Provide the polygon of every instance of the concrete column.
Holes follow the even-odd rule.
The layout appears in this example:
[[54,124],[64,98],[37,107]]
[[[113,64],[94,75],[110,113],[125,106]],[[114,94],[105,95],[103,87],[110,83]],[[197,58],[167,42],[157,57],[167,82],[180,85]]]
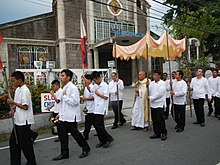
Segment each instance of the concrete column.
[[137,16],[136,12],[137,14],[137,9],[136,0],[134,0],[133,7],[134,5],[134,17],[135,29],[135,33],[138,33],[138,27]]
[[86,14],[88,11],[87,18],[87,35],[89,40],[88,41],[89,46],[91,44],[93,44],[95,39],[94,38],[95,34],[94,36],[94,11],[93,2],[91,1],[86,1],[86,8],[89,10],[86,10]]
[[99,56],[98,49],[95,48],[94,51],[94,67],[95,69],[99,69]]
[[136,67],[137,69],[136,65],[136,61],[134,60],[132,60],[132,65],[131,63],[132,67],[132,83],[133,81],[132,85],[134,85],[134,81],[138,80],[137,79],[137,71]]
[[93,68],[93,62],[91,49],[90,51],[89,49],[87,53],[88,57],[88,68],[91,69]]
[[66,53],[65,36],[65,16],[64,5],[63,0],[57,0],[57,8],[56,6],[57,14],[57,18],[58,34],[59,51],[59,58],[60,64],[60,68],[66,68]]

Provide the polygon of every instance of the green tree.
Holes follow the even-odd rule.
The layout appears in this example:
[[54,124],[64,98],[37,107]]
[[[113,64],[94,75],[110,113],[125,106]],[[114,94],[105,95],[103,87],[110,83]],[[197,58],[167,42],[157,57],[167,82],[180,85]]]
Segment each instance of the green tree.
[[173,7],[163,16],[164,20],[164,24],[171,29],[171,33],[173,33],[176,37],[181,38],[186,36],[190,38],[193,37],[200,39],[202,51],[204,56],[213,55],[211,56],[219,55],[220,47],[220,1],[206,0],[167,0],[163,3]]

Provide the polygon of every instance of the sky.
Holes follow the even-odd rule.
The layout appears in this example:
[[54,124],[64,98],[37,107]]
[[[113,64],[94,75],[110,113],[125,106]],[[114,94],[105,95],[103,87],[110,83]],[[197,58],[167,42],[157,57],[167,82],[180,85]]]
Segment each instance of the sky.
[[[33,16],[49,12],[53,11],[52,10],[52,0],[0,0],[5,2],[0,4],[0,24],[6,23],[9,22],[16,20]],[[150,19],[151,23],[151,30],[159,35],[162,34],[164,29],[162,28],[161,27],[161,21],[159,21],[155,19]],[[147,0],[150,4],[152,7],[152,9],[155,9],[165,13],[167,9],[166,7],[157,3],[152,0]],[[161,18],[162,14],[158,12],[151,10],[151,16],[158,17],[156,18]],[[159,0],[157,1],[163,2],[163,0]],[[160,28],[156,28],[156,26],[159,26]]]

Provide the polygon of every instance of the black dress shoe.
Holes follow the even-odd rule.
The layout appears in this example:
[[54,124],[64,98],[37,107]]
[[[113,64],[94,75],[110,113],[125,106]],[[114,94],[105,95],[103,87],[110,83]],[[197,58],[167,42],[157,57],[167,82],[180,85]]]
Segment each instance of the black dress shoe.
[[183,132],[183,129],[179,128],[175,131],[178,133]]
[[207,116],[211,116],[212,113],[210,112],[208,112]]
[[53,158],[53,159],[51,160],[56,161],[64,159],[68,159],[69,157],[69,155],[62,155],[62,154],[58,156]]
[[53,141],[55,142],[59,142],[60,140],[59,136],[58,138]]
[[195,122],[192,123],[194,124],[201,124],[197,121]]
[[103,146],[105,144],[103,143],[98,143],[96,146],[96,148],[99,148]]
[[174,129],[178,129],[179,127],[177,124],[174,128]]
[[167,139],[167,134],[165,133],[161,135],[161,140],[164,141]]
[[79,157],[79,158],[83,158],[88,156],[88,155],[91,150],[89,146],[87,146],[87,147],[83,149],[82,153]]
[[154,135],[150,136],[150,139],[153,139],[160,138],[160,135],[152,134]]
[[200,125],[201,127],[205,127],[205,123],[201,123]]
[[115,129],[119,127],[116,125],[115,125],[111,127],[111,129]]
[[110,140],[103,144],[103,148],[107,148],[111,145],[109,144],[115,140],[113,139],[112,137]]

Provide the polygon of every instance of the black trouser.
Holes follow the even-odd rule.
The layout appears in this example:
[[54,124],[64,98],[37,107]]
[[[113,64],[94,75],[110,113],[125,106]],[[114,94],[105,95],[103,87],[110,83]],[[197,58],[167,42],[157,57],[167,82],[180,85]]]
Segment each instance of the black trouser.
[[87,113],[85,116],[85,128],[83,134],[86,139],[90,138],[89,137],[90,130],[93,123],[94,114],[92,113]]
[[76,140],[77,144],[83,149],[88,147],[89,146],[85,139],[83,138],[82,134],[78,131],[77,126],[77,122],[72,122],[60,121],[60,133],[61,149],[61,154],[64,155],[69,155],[69,151],[68,144],[69,140],[68,139],[68,133],[71,133],[72,137]]
[[160,133],[165,134],[167,133],[165,122],[164,115],[164,108],[152,108],[151,106],[151,114],[153,123],[153,127],[154,133],[158,136],[159,136],[162,134]]
[[32,125],[27,125],[21,126],[15,125],[15,128],[17,135],[18,144],[16,144],[15,134],[14,133],[14,128],[12,131],[9,142],[10,148],[10,157],[11,165],[21,165],[21,150],[22,150],[25,157],[30,165],[36,165],[36,161],[34,152],[32,140],[31,141],[30,126]]
[[193,99],[193,102],[196,116],[198,124],[199,123],[204,123],[205,122],[204,113],[204,103],[205,99],[201,98],[199,99]]
[[185,125],[185,116],[186,108],[185,110],[186,105],[178,105],[175,104],[173,105],[174,107],[175,114],[174,112],[175,116],[175,121],[177,124],[178,128],[184,129]]
[[[57,128],[57,134],[60,139],[60,122],[55,122],[57,123],[54,123]],[[59,113],[54,113],[53,111],[52,115],[54,119],[58,114]]]
[[[214,100],[214,98],[213,96],[210,102],[208,100],[209,113],[211,114],[213,112],[213,108],[212,104]],[[216,112],[215,113],[216,115]]]
[[105,128],[104,123],[104,115],[96,114],[94,114],[93,125],[95,127],[100,143],[105,143],[111,139],[112,139],[112,136],[109,135]]
[[122,122],[122,124],[126,122],[126,119],[125,121],[124,116],[121,111],[122,111],[122,109],[123,101],[121,100],[119,100],[119,112],[118,109],[118,102],[116,101],[111,101],[111,104],[115,115],[114,120],[114,124],[112,125],[117,126],[118,125],[118,121],[119,119],[121,124]]
[[220,115],[220,97],[214,97],[214,101],[215,113],[216,115]]
[[166,106],[167,104],[166,109],[164,113],[164,117],[168,118],[169,114],[170,104],[170,98],[166,98]]

